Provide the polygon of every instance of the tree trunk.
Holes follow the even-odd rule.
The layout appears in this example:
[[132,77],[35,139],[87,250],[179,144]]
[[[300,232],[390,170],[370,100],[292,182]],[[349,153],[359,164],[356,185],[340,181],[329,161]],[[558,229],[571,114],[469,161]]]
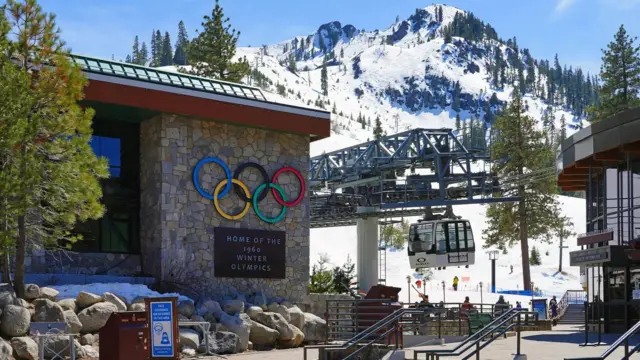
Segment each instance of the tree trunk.
[[16,244],[15,267],[14,283],[14,287],[17,297],[24,298],[24,292],[25,288],[24,283],[25,268],[26,236],[26,230],[25,215],[18,216],[18,236]]
[[2,257],[3,262],[2,267],[2,282],[7,284],[11,284],[11,276],[10,278],[11,271],[10,260],[10,256],[8,251],[6,251],[6,252]]
[[521,247],[522,259],[523,278],[524,286],[524,290],[531,290],[531,282],[529,256],[529,251],[526,227],[527,223],[527,219],[525,197],[525,189],[523,185],[520,185],[518,191],[520,198],[518,205],[519,227],[519,235]]

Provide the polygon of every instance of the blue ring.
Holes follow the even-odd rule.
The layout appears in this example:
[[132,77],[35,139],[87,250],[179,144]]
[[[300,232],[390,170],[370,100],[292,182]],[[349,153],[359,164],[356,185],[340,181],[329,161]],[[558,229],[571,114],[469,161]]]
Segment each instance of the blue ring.
[[227,165],[221,159],[214,157],[206,158],[199,161],[195,167],[193,173],[193,182],[196,189],[202,196],[210,200],[214,199],[212,194],[206,193],[200,186],[198,182],[198,173],[200,169],[204,164],[211,163],[215,163],[219,165],[224,170],[227,179],[227,183],[224,189],[218,194],[218,199],[220,199],[226,195],[230,191],[232,182],[232,175]]

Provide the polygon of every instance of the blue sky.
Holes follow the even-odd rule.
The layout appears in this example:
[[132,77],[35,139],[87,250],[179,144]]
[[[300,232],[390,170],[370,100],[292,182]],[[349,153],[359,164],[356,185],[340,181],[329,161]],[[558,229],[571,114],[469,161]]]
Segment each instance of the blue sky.
[[[475,15],[494,26],[502,38],[516,36],[521,46],[530,48],[535,58],[551,58],[557,52],[562,63],[581,66],[589,71],[599,71],[601,51],[612,38],[619,25],[623,23],[631,35],[640,35],[640,23],[636,20],[640,10],[640,0],[445,0],[446,4],[472,11]],[[113,54],[117,59],[123,59],[130,50],[135,34],[148,42],[153,28],[170,32],[174,42],[178,21],[184,20],[190,36],[199,28],[203,14],[209,14],[214,0],[113,0],[103,1],[71,0],[39,0],[45,10],[57,14],[63,37],[75,53],[108,58]],[[417,9],[433,4],[431,0],[326,0],[322,1],[278,0],[220,0],[234,28],[241,31],[240,44],[255,46],[283,41],[296,35],[306,35],[315,31],[321,24],[335,20],[369,30],[387,28],[398,14],[403,20]]]

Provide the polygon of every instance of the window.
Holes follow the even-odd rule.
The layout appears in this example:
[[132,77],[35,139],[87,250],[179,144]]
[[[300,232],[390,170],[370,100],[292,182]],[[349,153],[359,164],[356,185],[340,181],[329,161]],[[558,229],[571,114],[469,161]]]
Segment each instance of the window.
[[433,223],[428,223],[426,224],[421,224],[413,225],[410,229],[409,237],[410,241],[409,246],[411,247],[411,251],[418,252],[432,252],[433,242]]
[[98,156],[107,158],[109,163],[109,169],[111,177],[120,177],[121,171],[121,148],[120,139],[116,138],[99,136],[93,136],[90,143],[94,153]]
[[447,249],[447,244],[445,231],[443,223],[438,223],[436,229],[437,253],[446,253]]

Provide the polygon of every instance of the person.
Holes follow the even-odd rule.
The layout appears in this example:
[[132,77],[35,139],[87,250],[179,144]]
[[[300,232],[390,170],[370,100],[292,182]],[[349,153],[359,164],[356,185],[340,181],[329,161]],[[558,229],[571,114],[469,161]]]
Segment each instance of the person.
[[462,305],[461,306],[461,312],[460,317],[462,318],[466,318],[468,313],[474,308],[472,304],[471,304],[468,296],[466,296],[464,301]]
[[458,282],[459,280],[457,276],[456,275],[453,279],[453,287],[454,291],[457,291],[458,286]]
[[499,299],[496,303],[498,305],[506,304],[506,302],[503,295],[501,295],[500,294]]
[[510,265],[510,274],[514,273],[513,272],[513,265]]
[[503,295],[500,295],[499,298],[494,307],[494,316],[498,315],[502,313],[506,310],[508,309],[508,305],[505,300]]
[[517,310],[521,310],[522,308],[521,304],[518,300],[516,303],[516,308]]
[[558,304],[557,303],[556,296],[553,296],[549,303],[549,307],[551,308],[552,316],[552,318],[556,318],[558,314],[557,313],[557,308]]

